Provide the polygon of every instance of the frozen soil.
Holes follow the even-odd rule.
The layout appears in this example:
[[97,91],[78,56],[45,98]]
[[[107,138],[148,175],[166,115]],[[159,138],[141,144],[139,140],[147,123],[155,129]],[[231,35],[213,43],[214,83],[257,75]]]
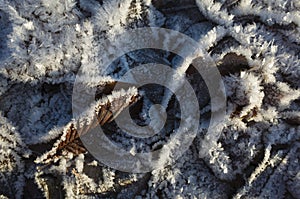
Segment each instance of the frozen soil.
[[[207,0],[151,0],[71,0],[50,2],[46,1],[16,0],[12,1],[0,0],[0,198],[263,198],[300,198],[300,80],[300,5],[298,1],[293,1]],[[208,140],[207,129],[211,114],[210,95],[203,79],[191,64],[184,73],[197,96],[201,114],[199,131],[191,146],[174,164],[146,173],[127,173],[112,169],[97,161],[88,151],[78,154],[70,152],[62,153],[53,163],[47,164],[38,160],[53,149],[72,120],[72,93],[76,75],[83,65],[87,68],[84,73],[101,65],[103,53],[108,56],[109,52],[101,51],[103,39],[112,38],[126,29],[150,26],[172,29],[184,33],[198,42],[214,61],[222,77],[226,92],[226,115],[223,122],[213,128],[221,134]],[[107,95],[113,95],[111,85],[107,84],[112,79],[116,80],[129,70],[141,64],[148,63],[166,64],[173,68],[181,66],[183,58],[173,53],[155,49],[143,49],[128,53],[113,62],[106,71],[99,69],[103,78],[98,85],[87,85],[97,87],[97,99]],[[168,101],[167,112],[167,123],[159,134],[146,139],[136,139],[116,127],[114,122],[106,124],[102,127],[107,137],[127,150],[149,151],[161,148],[173,135],[173,130],[178,128],[180,109],[176,96],[172,96]],[[153,84],[138,88],[143,97],[130,106],[131,116],[137,124],[144,125],[149,123],[149,107],[166,99],[165,88]]]

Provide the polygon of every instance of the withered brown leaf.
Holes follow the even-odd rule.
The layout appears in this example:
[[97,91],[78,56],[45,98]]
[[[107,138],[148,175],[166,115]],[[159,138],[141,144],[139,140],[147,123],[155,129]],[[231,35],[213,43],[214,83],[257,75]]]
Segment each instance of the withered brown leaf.
[[249,68],[248,62],[245,56],[241,55],[237,55],[236,53],[231,53],[233,52],[226,54],[221,61],[218,62],[217,65],[219,71],[222,76],[223,76],[235,73]]
[[112,94],[102,98],[96,102],[91,109],[93,110],[88,110],[78,117],[79,118],[74,119],[64,127],[61,130],[62,132],[60,137],[54,144],[51,150],[46,153],[40,157],[35,161],[38,163],[49,163],[53,161],[55,162],[62,156],[64,151],[74,153],[72,154],[77,155],[86,152],[86,150],[81,141],[79,137],[86,134],[98,125],[104,126],[103,125],[112,121],[118,116],[121,111],[130,105],[138,100],[138,93],[136,88],[132,87],[127,90],[123,90],[113,92]]

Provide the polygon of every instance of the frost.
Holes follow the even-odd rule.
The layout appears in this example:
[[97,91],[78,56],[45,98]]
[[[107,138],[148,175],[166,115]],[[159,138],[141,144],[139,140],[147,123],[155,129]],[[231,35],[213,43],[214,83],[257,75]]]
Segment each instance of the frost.
[[17,131],[17,129],[8,122],[7,119],[0,115],[0,174],[0,178],[1,184],[0,193],[9,196],[13,196],[16,198],[21,198],[23,194],[23,188],[25,184],[24,169],[25,171],[24,164],[24,159],[28,157],[31,153],[27,148],[27,147],[22,141]]
[[[163,0],[72,0],[43,1],[23,0],[0,0],[0,182],[0,198],[117,198],[299,198],[300,180],[299,172],[300,108],[300,46],[300,3],[296,0],[261,0]],[[120,81],[121,77],[131,69],[145,63],[164,64],[175,70],[177,74],[167,79],[175,90],[181,87],[184,77],[191,84],[198,99],[201,116],[197,135],[189,149],[172,165],[143,174],[127,173],[115,170],[96,160],[81,143],[77,134],[100,122],[108,139],[134,156],[140,153],[158,150],[173,139],[180,123],[180,104],[170,90],[154,85],[146,85],[141,88],[132,87],[124,90],[114,90],[116,83],[129,84]],[[187,35],[200,44],[201,48],[194,51],[181,46],[185,41],[180,40],[172,41],[166,36],[161,44],[168,49],[173,44],[188,57],[181,57],[173,53],[157,49],[142,49],[124,54],[108,66],[103,66],[120,46],[104,47],[107,39],[113,41],[126,30],[141,27],[160,27],[175,30]],[[222,121],[216,124],[211,121],[211,114],[224,107],[212,107],[209,92],[203,80],[193,67],[199,57],[203,58],[207,52],[219,70],[226,90],[226,114]],[[117,128],[113,120],[133,101],[138,101],[129,108],[134,123],[143,126],[150,124],[158,133],[146,138],[138,138],[132,135],[140,133],[129,128],[123,129]],[[160,155],[160,163],[172,161],[171,152]],[[207,128],[211,122],[213,130],[221,133],[207,134]],[[171,142],[171,148],[176,148],[179,142],[178,138]],[[94,115],[100,115],[101,121],[96,121]],[[159,70],[157,75],[168,75]],[[132,165],[142,166],[141,162]],[[183,120],[188,124],[190,118]],[[129,45],[136,45],[133,40]]]

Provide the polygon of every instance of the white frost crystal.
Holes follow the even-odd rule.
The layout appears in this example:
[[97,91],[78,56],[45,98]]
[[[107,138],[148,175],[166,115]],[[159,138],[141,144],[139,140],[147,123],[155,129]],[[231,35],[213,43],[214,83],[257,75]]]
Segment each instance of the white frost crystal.
[[21,198],[25,181],[24,170],[24,159],[30,155],[30,152],[22,141],[18,133],[16,128],[7,121],[1,114],[0,117],[0,178],[1,184],[0,191],[7,196],[11,196],[17,198]]
[[[259,1],[255,0],[149,0],[0,0],[0,185],[0,198],[190,198],[300,198],[300,59],[300,0]],[[116,128],[114,121],[103,126],[105,134],[116,146],[121,147],[132,155],[161,149],[173,137],[180,123],[180,105],[171,91],[156,85],[147,85],[142,88],[132,87],[128,90],[111,91],[115,83],[129,70],[145,63],[168,65],[179,73],[178,79],[169,79],[174,89],[180,86],[180,80],[186,77],[193,88],[199,101],[200,113],[200,129],[190,148],[172,165],[143,174],[127,173],[115,170],[98,161],[88,152],[77,154],[71,151],[54,156],[59,143],[65,141],[71,124],[81,126],[92,124],[96,103],[92,103],[87,107],[82,107],[88,97],[102,105],[109,101],[117,114],[123,110],[122,103],[128,105],[132,95],[142,95],[138,102],[129,109],[135,123],[144,126],[150,123],[163,128],[160,132],[148,138],[136,138],[127,130]],[[202,46],[197,52],[192,52],[190,57],[179,57],[173,53],[155,49],[144,49],[126,53],[108,66],[103,66],[114,54],[119,45],[104,49],[107,39],[113,41],[126,30],[141,27],[158,27],[172,29],[188,35]],[[226,116],[213,129],[221,134],[207,134],[207,128],[210,123],[211,108],[208,91],[203,80],[191,66],[196,57],[202,57],[207,51],[220,71],[226,91]],[[165,113],[166,125],[162,126],[152,105],[160,104],[167,109]],[[187,51],[181,40],[171,41],[167,34],[160,45],[178,45],[179,50]],[[170,152],[159,156],[161,162],[172,159]],[[82,93],[78,98],[74,92]],[[174,149],[179,142],[173,142]],[[74,110],[81,114],[73,115]],[[79,82],[76,88],[73,82]],[[136,44],[129,40],[130,45]]]

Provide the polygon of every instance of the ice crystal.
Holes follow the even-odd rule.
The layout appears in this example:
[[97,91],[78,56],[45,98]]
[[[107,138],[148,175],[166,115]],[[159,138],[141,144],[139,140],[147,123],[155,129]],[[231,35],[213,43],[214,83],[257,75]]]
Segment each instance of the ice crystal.
[[[299,0],[262,1],[252,0],[179,0],[175,2],[170,0],[68,0],[62,1],[0,0],[0,182],[0,198],[92,198],[269,198],[299,198],[300,179],[299,175],[300,107],[300,61],[299,57],[300,29]],[[109,112],[101,106],[109,103],[110,111],[119,114],[138,92],[142,96],[129,110],[135,123],[141,125],[154,124],[150,117],[166,119],[166,124],[159,133],[145,139],[132,137],[133,129],[120,129],[115,126],[114,117],[104,119],[104,132],[111,141],[133,155],[160,149],[172,138],[180,123],[180,105],[171,91],[156,85],[149,85],[125,91],[112,91],[117,81],[121,81],[121,77],[131,69],[145,63],[164,64],[177,71],[177,76],[169,79],[174,88],[180,88],[182,79],[186,78],[193,88],[198,99],[201,116],[197,135],[189,149],[172,165],[143,174],[127,173],[115,170],[99,162],[88,151],[81,151],[79,139],[69,139],[75,128],[92,125],[94,115]],[[179,50],[189,56],[181,57],[171,52],[155,49],[143,49],[125,53],[107,66],[103,66],[120,46],[104,47],[107,40],[113,41],[126,30],[141,27],[158,27],[171,29],[186,34],[202,46],[195,53],[183,46]],[[207,52],[219,69],[226,91],[226,114],[222,121],[211,128],[220,134],[208,134],[207,130],[213,110],[211,106],[209,92],[204,81],[191,65]],[[79,149],[62,152],[58,145],[70,140],[76,144],[68,149]],[[166,36],[161,44],[168,49],[170,45],[181,45],[182,41],[172,41]],[[161,113],[151,105],[162,104],[166,111]],[[172,159],[167,152],[158,158],[163,161]],[[85,100],[91,98],[91,104]],[[159,120],[155,128],[159,129]],[[73,115],[74,111],[81,114]],[[130,45],[136,45],[132,40]],[[82,95],[76,96],[76,91]]]

